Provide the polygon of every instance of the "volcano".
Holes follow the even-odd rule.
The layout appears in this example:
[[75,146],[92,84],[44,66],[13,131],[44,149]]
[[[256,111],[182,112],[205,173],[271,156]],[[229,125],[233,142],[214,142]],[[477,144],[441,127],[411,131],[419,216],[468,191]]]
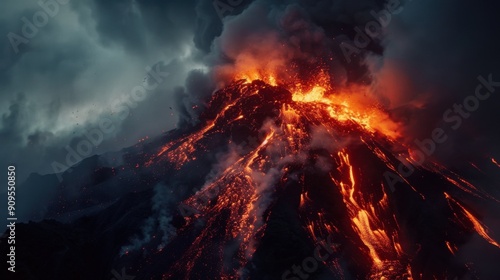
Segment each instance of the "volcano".
[[[459,257],[461,247],[476,235],[499,252],[500,246],[472,206],[495,199],[459,175],[430,160],[420,164],[400,141],[399,124],[382,108],[370,100],[361,85],[340,92],[319,86],[292,87],[259,80],[239,80],[214,93],[196,125],[188,129],[171,131],[159,139],[127,149],[119,164],[104,166],[99,158],[90,158],[74,167],[74,171],[91,170],[84,180],[66,172],[60,185],[80,189],[78,197],[61,191],[42,222],[18,225],[18,240],[31,240],[18,246],[19,259],[28,279],[111,279],[122,268],[139,279],[450,279],[475,278],[473,264]],[[42,266],[33,252],[43,252],[51,257]],[[105,195],[110,188],[121,195],[113,197]],[[63,221],[70,213],[78,217]]]

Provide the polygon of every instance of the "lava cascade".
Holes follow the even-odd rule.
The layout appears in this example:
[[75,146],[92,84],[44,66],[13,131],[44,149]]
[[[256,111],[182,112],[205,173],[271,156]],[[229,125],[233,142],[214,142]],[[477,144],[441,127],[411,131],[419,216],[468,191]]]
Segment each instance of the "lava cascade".
[[[265,239],[278,230],[275,225],[279,219],[296,222],[313,245],[329,239],[340,245],[333,255],[321,263],[331,276],[340,279],[445,279],[466,275],[470,265],[454,260],[457,251],[466,241],[466,236],[476,233],[493,246],[500,247],[486,227],[468,206],[468,202],[494,199],[460,176],[431,161],[418,165],[407,148],[400,144],[400,125],[374,101],[370,100],[367,87],[355,86],[345,90],[336,91],[319,84],[286,86],[276,84],[275,79],[243,75],[243,79],[215,92],[201,118],[201,124],[193,131],[168,143],[151,156],[147,165],[163,164],[170,168],[181,169],[186,163],[199,161],[199,153],[208,153],[216,147],[226,147],[226,153],[233,155],[224,166],[194,194],[180,204],[181,208],[190,210],[176,237],[162,250],[176,252],[177,259],[167,265],[163,279],[260,279],[256,258],[270,252]],[[302,259],[298,257],[277,263],[279,268],[269,274],[281,279],[281,273]],[[404,161],[415,169],[413,175],[407,177],[397,168]],[[390,172],[402,182],[391,187],[386,176]],[[183,243],[183,249],[173,249]],[[277,253],[276,258],[287,256]]]

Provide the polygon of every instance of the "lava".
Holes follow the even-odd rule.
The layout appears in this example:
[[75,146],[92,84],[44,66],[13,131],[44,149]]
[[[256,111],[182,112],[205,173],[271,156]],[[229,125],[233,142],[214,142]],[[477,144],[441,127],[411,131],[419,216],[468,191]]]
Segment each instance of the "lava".
[[[412,166],[419,175],[407,177],[396,168],[401,162],[399,158],[407,158],[407,163],[412,163],[410,153],[392,151],[410,150],[399,143],[401,126],[369,96],[369,89],[360,85],[335,91],[325,84],[328,79],[319,78],[317,84],[292,84],[286,89],[272,76],[256,81],[263,73],[241,73],[241,80],[215,93],[200,124],[195,131],[168,143],[149,159],[148,164],[167,163],[177,169],[197,160],[199,151],[208,151],[220,145],[234,148],[225,152],[234,154],[229,163],[195,193],[181,203],[196,211],[185,217],[186,224],[179,229],[178,236],[193,236],[179,259],[168,270],[164,279],[197,279],[203,275],[220,279],[250,279],[252,261],[266,233],[275,205],[280,197],[291,195],[297,190],[296,204],[292,207],[299,218],[299,222],[313,243],[332,237],[338,243],[344,245],[336,256],[322,262],[338,278],[405,279],[439,278],[447,276],[447,268],[424,271],[417,261],[437,243],[445,248],[447,258],[453,258],[464,241],[451,233],[466,231],[471,228],[493,246],[500,247],[486,227],[459,201],[459,197],[467,196],[483,200],[494,199],[458,175],[433,162]],[[429,244],[410,233],[415,225],[405,222],[405,216],[437,205],[443,211],[435,217],[435,223],[445,222],[449,224],[446,234]],[[390,171],[402,180],[400,186],[394,191],[382,174]],[[257,139],[253,145],[248,140],[251,136]],[[347,262],[352,262],[349,268],[341,264]]]

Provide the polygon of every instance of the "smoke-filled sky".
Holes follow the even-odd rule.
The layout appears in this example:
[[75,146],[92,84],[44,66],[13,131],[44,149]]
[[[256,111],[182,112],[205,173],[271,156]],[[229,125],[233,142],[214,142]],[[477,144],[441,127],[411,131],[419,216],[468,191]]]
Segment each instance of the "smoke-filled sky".
[[[498,8],[488,1],[415,0],[411,1],[381,0],[352,1],[346,0],[319,1],[291,0],[287,1],[199,0],[166,1],[152,0],[23,1],[5,0],[0,11],[0,32],[3,36],[0,55],[0,155],[2,166],[14,163],[22,179],[32,172],[53,173],[55,161],[65,165],[68,148],[75,149],[85,136],[84,132],[101,131],[103,139],[91,148],[90,154],[99,154],[129,146],[147,136],[151,138],[176,127],[195,122],[197,113],[214,88],[225,84],[234,71],[251,64],[281,72],[292,64],[302,66],[293,70],[299,77],[306,76],[319,65],[331,72],[334,86],[340,87],[348,83],[372,84],[373,93],[395,118],[404,123],[407,142],[430,137],[433,127],[450,127],[443,119],[443,114],[456,103],[462,104],[466,97],[475,93],[479,75],[500,82],[500,70]],[[449,140],[438,148],[436,155],[446,162],[489,155],[500,157],[498,146],[500,135],[496,126],[500,101],[498,88],[455,130],[448,129]],[[363,29],[380,11],[387,10],[388,4],[398,8],[384,18],[383,31],[365,47],[358,47],[353,55],[345,58],[346,44],[354,47],[358,28]],[[141,92],[136,90],[141,87],[151,89]]]

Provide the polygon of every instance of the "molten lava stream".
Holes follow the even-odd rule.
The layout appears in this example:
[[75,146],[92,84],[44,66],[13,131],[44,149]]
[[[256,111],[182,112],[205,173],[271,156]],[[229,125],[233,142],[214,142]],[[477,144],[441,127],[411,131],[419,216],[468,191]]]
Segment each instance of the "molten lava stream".
[[[386,208],[382,213],[375,211],[374,202],[364,201],[363,196],[359,194],[357,189],[354,168],[350,161],[348,153],[344,150],[338,152],[340,164],[338,170],[343,176],[342,181],[337,181],[333,176],[332,179],[336,185],[340,187],[340,191],[352,222],[352,227],[368,250],[373,263],[370,279],[381,279],[381,277],[391,278],[397,276],[401,276],[399,273],[403,270],[410,270],[404,264],[400,263],[401,255],[401,248],[398,241],[397,229],[392,231],[392,239],[388,234],[391,230],[389,224],[383,222],[379,217],[393,217]],[[384,197],[381,204],[386,207],[387,205],[382,202],[387,198],[387,194],[384,193]],[[409,277],[411,280],[411,273]]]
[[[210,184],[205,187],[199,192],[187,200],[185,204],[198,209],[201,213],[199,218],[206,218],[203,229],[186,252],[173,268],[174,272],[186,269],[185,279],[192,279],[195,265],[209,265],[212,271],[208,275],[219,275],[221,279],[238,279],[241,275],[241,270],[251,258],[256,249],[254,241],[259,240],[265,228],[265,222],[261,219],[267,203],[262,192],[267,188],[253,178],[264,176],[268,171],[265,150],[276,134],[271,130],[259,146],[253,151],[240,159],[227,169]],[[209,193],[216,193],[216,202],[200,206],[198,202],[203,195]],[[229,247],[233,247],[234,260],[228,265],[224,255]],[[214,255],[214,248],[219,260],[214,262],[212,257],[206,258]],[[222,241],[216,234],[223,235]],[[214,240],[219,240],[220,244],[215,244]],[[219,263],[219,267],[212,266]]]

